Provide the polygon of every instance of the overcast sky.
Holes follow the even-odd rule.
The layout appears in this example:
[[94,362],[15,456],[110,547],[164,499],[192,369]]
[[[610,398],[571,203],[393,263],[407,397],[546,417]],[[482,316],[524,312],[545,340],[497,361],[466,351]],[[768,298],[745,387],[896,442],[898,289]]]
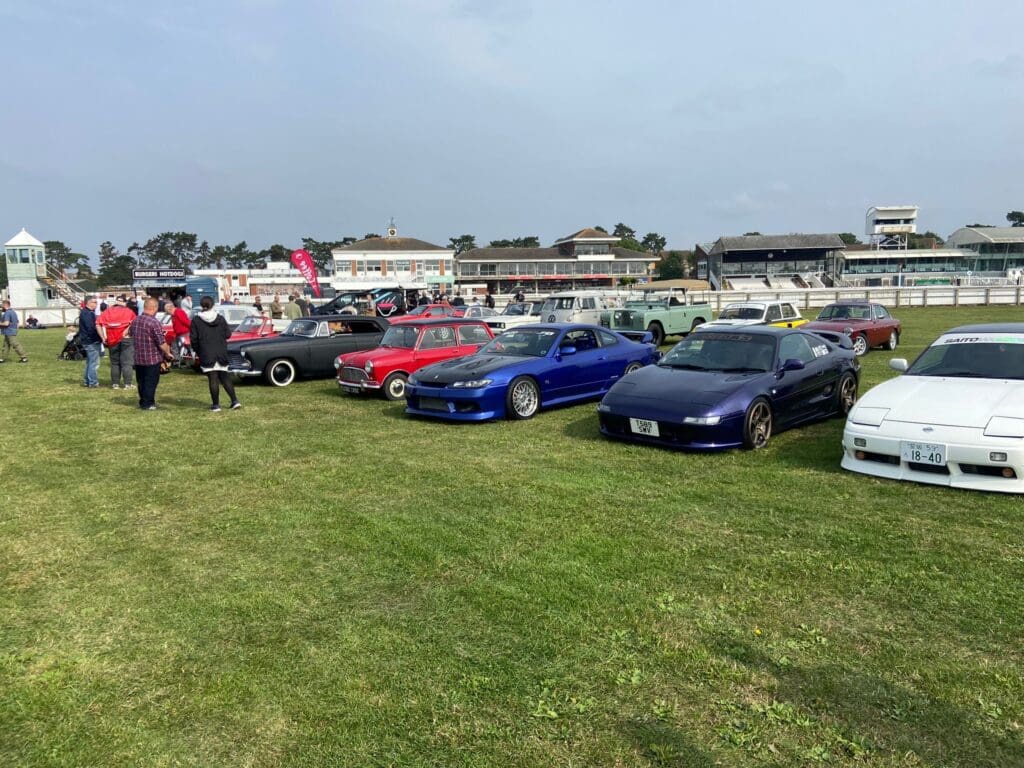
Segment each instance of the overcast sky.
[[5,114],[0,129],[0,234],[3,240],[24,226],[41,239],[58,239],[92,256],[105,238],[122,248],[165,230],[191,231],[214,244],[246,240],[252,248],[383,231],[392,215],[401,233],[444,245],[452,234],[473,233],[479,241],[533,234],[545,244],[584,226],[627,223],[639,232],[658,231],[677,249],[729,234],[842,231],[862,233],[865,208],[875,204],[920,204],[922,226],[945,235],[967,222],[1005,224],[1005,212],[1024,207],[1024,49],[1024,3],[987,0],[864,0],[854,3],[742,0],[706,2],[597,0],[291,0],[0,0],[5,52],[0,77]]

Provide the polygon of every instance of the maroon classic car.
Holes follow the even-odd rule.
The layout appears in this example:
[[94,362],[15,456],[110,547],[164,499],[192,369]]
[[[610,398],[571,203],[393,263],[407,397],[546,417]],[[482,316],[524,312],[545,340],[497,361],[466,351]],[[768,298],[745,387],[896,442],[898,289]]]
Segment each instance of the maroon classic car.
[[352,393],[379,391],[389,400],[404,399],[407,377],[425,365],[472,354],[494,337],[491,329],[481,320],[469,320],[453,318],[412,318],[408,315],[401,318],[404,322],[391,324],[376,349],[346,353],[339,356],[335,362],[338,383],[342,390]]
[[899,342],[902,330],[900,321],[892,317],[883,305],[862,300],[848,300],[827,305],[821,311],[815,320],[802,326],[803,330],[815,331],[815,330],[844,333],[850,337],[856,356],[865,355],[870,348],[882,346],[890,350],[895,350]]

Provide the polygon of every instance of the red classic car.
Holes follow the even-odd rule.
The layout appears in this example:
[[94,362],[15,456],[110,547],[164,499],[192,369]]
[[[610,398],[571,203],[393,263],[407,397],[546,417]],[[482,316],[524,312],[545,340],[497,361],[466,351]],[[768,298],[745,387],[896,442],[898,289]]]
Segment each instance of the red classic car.
[[482,320],[464,320],[452,318],[423,319],[413,317],[398,325],[393,321],[376,349],[340,355],[335,362],[338,383],[342,390],[349,392],[382,391],[388,400],[404,399],[407,377],[423,366],[442,361],[472,354],[493,338],[493,333]]
[[390,324],[402,324],[412,322],[416,322],[428,318],[457,317],[461,316],[465,312],[466,307],[455,307],[446,303],[437,303],[418,306],[410,310],[407,314],[396,317],[389,317]]
[[891,316],[883,305],[862,300],[850,300],[830,304],[824,307],[814,321],[804,324],[801,330],[837,332],[847,334],[852,341],[855,354],[859,356],[866,354],[869,348],[883,346],[890,350],[895,350],[898,345],[902,331],[901,322]]
[[240,341],[267,338],[279,335],[288,326],[289,320],[272,320],[271,318],[258,315],[249,315],[235,328],[228,341]]

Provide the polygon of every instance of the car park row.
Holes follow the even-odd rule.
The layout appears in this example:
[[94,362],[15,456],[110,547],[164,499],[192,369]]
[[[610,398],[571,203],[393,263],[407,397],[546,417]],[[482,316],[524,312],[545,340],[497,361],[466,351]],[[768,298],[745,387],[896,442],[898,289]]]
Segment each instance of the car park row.
[[502,315],[463,318],[438,307],[397,318],[349,315],[320,315],[295,320],[280,334],[230,343],[231,372],[244,377],[262,377],[273,386],[286,387],[298,378],[335,376],[340,390],[347,393],[381,392],[388,400],[405,400],[407,415],[450,421],[529,419],[545,408],[597,399],[599,431],[613,439],[684,450],[761,449],[778,432],[834,416],[845,417],[842,466],[848,470],[888,478],[991,491],[1024,493],[1024,324],[958,327],[942,335],[912,364],[897,358],[891,366],[903,374],[872,389],[859,401],[860,357],[876,346],[896,349],[903,327],[883,306],[861,301],[829,305],[810,324],[785,302],[747,302],[724,309],[718,320],[691,319],[684,338],[662,356],[648,325],[656,320],[677,333],[693,312],[702,312],[700,303],[672,303],[671,297],[598,310],[597,322],[546,321],[544,305],[512,304]]

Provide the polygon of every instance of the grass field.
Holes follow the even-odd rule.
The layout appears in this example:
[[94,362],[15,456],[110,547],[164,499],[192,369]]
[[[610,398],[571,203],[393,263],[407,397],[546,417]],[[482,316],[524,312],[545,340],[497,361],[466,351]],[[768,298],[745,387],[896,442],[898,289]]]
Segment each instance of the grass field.
[[[778,435],[764,452],[692,455],[610,442],[599,435],[594,404],[543,413],[530,422],[456,426],[408,419],[398,405],[340,395],[332,381],[305,382],[280,391],[260,385],[241,386],[242,411],[210,414],[205,379],[178,371],[163,377],[157,397],[166,410],[139,413],[133,395],[111,390],[104,360],[99,391],[79,388],[83,364],[55,361],[64,337],[56,330],[21,333],[32,363],[0,365],[0,425],[5,449],[0,488],[0,766],[805,766],[1024,766],[1024,545],[1022,499],[875,480],[839,469],[841,420]],[[906,329],[899,355],[912,357],[941,330],[960,323],[1024,319],[1015,307],[900,310]],[[862,390],[889,377],[888,353],[875,350],[865,358]]]

